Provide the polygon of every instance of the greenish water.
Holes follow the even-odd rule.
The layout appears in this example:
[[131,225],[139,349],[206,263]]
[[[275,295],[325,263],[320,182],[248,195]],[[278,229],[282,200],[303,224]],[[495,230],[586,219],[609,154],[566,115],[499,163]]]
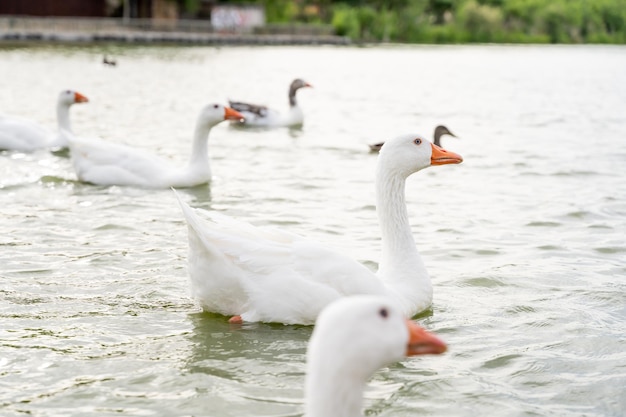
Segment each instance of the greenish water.
[[[626,49],[622,47],[555,47],[457,46],[453,47],[309,48],[114,48],[117,68],[102,67],[99,48],[17,48],[0,50],[0,112],[32,118],[54,129],[54,101],[59,90],[72,87],[89,97],[91,103],[71,109],[74,132],[148,149],[182,164],[187,160],[195,117],[204,103],[240,98],[286,108],[288,82],[302,76],[316,87],[298,94],[306,117],[302,130],[244,131],[220,124],[210,137],[210,155],[215,179],[210,186],[181,191],[182,197],[194,207],[224,210],[230,215],[256,224],[279,226],[321,241],[375,267],[380,252],[379,231],[374,209],[373,178],[375,159],[366,144],[412,130],[430,136],[436,124],[446,124],[460,139],[444,138],[444,146],[464,156],[462,165],[430,168],[409,179],[406,195],[415,238],[434,283],[434,305],[418,322],[444,338],[451,348],[445,356],[412,358],[379,371],[367,388],[367,414],[385,416],[622,416],[625,412],[626,232]],[[77,183],[67,156],[46,153],[0,153],[0,405],[3,416],[301,416],[304,356],[311,327],[256,324],[231,327],[224,317],[202,313],[190,295],[186,271],[187,229],[171,190],[95,186]]]

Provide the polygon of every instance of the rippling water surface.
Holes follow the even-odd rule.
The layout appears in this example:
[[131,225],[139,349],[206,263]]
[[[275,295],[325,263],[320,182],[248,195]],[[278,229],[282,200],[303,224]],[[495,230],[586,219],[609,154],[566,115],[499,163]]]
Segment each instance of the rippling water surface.
[[[244,131],[220,124],[210,135],[210,155],[215,178],[211,185],[182,191],[182,197],[194,207],[218,210],[258,225],[275,225],[323,241],[375,267],[380,252],[379,231],[374,208],[373,169],[376,159],[365,144],[411,131],[430,136],[436,124],[445,124],[461,138],[444,138],[444,146],[465,156],[464,164],[430,168],[409,178],[407,196],[414,236],[433,279],[435,292],[432,310],[417,320],[449,342],[450,352],[440,357],[417,357],[382,370],[374,376],[366,394],[368,416],[623,416],[626,412],[626,95],[626,49],[622,47],[571,47],[453,46],[449,47],[303,48],[21,48],[0,50],[0,111],[31,118],[54,129],[56,94],[71,87],[90,97],[90,103],[72,108],[74,132],[149,149],[182,165],[187,160],[196,115],[204,104],[230,98],[262,102],[285,109],[288,82],[301,76],[316,87],[298,94],[306,116],[302,130]],[[77,182],[67,156],[45,153],[0,153],[0,406],[2,416],[301,416],[305,353],[312,327],[254,324],[232,329],[224,317],[203,313],[190,297],[186,266],[186,227],[171,190],[94,186]],[[103,67],[100,60],[105,52],[118,58],[117,68]]]

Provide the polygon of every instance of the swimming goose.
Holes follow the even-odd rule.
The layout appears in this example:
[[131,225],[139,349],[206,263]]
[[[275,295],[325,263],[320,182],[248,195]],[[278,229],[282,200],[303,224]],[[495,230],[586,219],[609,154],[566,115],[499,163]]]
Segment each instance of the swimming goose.
[[244,115],[244,121],[233,122],[241,126],[260,127],[285,127],[302,125],[304,118],[302,110],[299,106],[296,99],[296,92],[301,88],[313,86],[301,79],[295,79],[290,85],[288,94],[289,102],[289,109],[287,113],[281,113],[264,105],[259,105],[243,102],[228,101],[230,106]]
[[117,63],[114,59],[110,59],[105,55],[104,57],[103,55],[103,59],[102,63],[106,66],[116,66],[117,64]]
[[[446,134],[451,136],[456,137],[447,127],[442,125],[438,125],[434,131],[434,139],[433,143],[436,145],[441,147],[441,137]],[[368,145],[371,152],[379,152],[384,143],[385,142],[378,142],[380,143],[372,144]]]
[[69,115],[69,110],[72,105],[76,103],[83,103],[88,102],[88,98],[78,92],[71,90],[65,90],[59,93],[56,106],[57,116],[58,132],[56,135],[48,131],[35,122],[29,120],[11,116],[0,116],[0,149],[14,150],[24,152],[32,152],[38,149],[47,148],[66,148],[68,145],[68,140],[66,132],[72,132]]
[[305,390],[305,417],[351,417],[362,416],[363,402],[363,392],[368,379],[380,368],[409,356],[429,354],[441,354],[447,350],[446,344],[413,322],[406,319],[392,301],[384,297],[372,296],[353,296],[344,298],[331,304],[320,313],[308,345],[307,356]]
[[238,119],[243,118],[241,114],[228,107],[217,104],[210,104],[203,108],[197,120],[189,165],[182,168],[172,167],[168,161],[139,149],[135,149],[125,145],[109,143],[101,140],[72,137],[70,141],[71,158],[77,177],[82,181],[102,185],[122,185],[155,188],[178,187],[191,187],[209,182],[211,177],[208,154],[208,136],[212,127],[225,120]]
[[293,324],[312,324],[323,307],[340,297],[357,294],[389,295],[403,314],[409,318],[428,308],[432,300],[432,285],[412,236],[405,199],[405,180],[412,174],[431,165],[457,164],[463,161],[461,156],[436,146],[420,136],[411,134],[398,137],[387,142],[378,156],[376,175],[377,210],[382,234],[382,257],[376,274],[362,264],[330,249],[325,245],[283,230],[260,228],[230,218],[214,211],[204,213],[211,219],[209,223],[202,221],[196,212],[178,198],[188,226],[189,252],[189,272],[193,294],[199,301],[204,310],[232,316],[231,321],[257,321]]

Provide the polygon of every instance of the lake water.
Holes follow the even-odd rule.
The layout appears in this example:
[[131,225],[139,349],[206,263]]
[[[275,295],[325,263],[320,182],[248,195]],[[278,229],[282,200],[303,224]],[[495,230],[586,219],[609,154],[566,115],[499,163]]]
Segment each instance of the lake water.
[[[71,109],[74,133],[147,148],[182,165],[187,160],[195,118],[203,104],[234,99],[255,101],[286,109],[288,83],[300,76],[315,86],[297,94],[306,116],[301,130],[242,131],[223,124],[211,131],[210,150],[214,182],[180,193],[194,207],[217,210],[258,225],[274,225],[317,239],[375,267],[381,249],[374,205],[373,176],[376,158],[366,144],[408,132],[420,132],[430,138],[436,124],[446,124],[460,139],[445,137],[442,145],[464,156],[464,164],[429,168],[408,179],[407,198],[415,239],[434,282],[433,309],[416,319],[450,344],[448,354],[412,358],[379,371],[366,390],[368,416],[623,416],[626,409],[626,47],[593,46],[253,47],[28,47],[0,49],[0,112],[28,117],[54,129],[56,94],[70,87],[88,96],[91,102]],[[190,295],[186,268],[187,229],[171,190],[94,186],[77,182],[67,157],[42,151],[34,154],[0,153],[0,407],[2,416],[301,416],[303,411],[304,354],[312,327],[255,324],[231,328],[225,317],[203,313]],[[115,69],[100,64],[105,52],[119,61]]]

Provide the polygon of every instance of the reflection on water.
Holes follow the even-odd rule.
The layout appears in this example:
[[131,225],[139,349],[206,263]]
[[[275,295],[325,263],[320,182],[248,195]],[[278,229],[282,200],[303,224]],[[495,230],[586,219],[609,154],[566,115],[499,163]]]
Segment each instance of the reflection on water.
[[[366,145],[412,130],[429,137],[436,125],[445,124],[461,139],[444,141],[444,146],[464,156],[464,163],[449,169],[427,169],[408,180],[406,192],[412,230],[434,284],[434,305],[416,320],[445,339],[451,349],[445,356],[412,358],[376,373],[366,393],[367,413],[385,416],[415,415],[620,416],[626,411],[623,336],[625,309],[626,152],[624,112],[626,105],[626,55],[623,47],[473,46],[338,48],[275,48],[85,47],[1,48],[0,77],[9,81],[0,97],[0,110],[55,127],[54,103],[59,89],[74,88],[90,98],[90,104],[71,110],[74,132],[147,149],[180,165],[187,163],[195,117],[204,103],[240,97],[279,108],[285,107],[285,83],[299,76],[316,85],[298,100],[306,116],[302,129],[248,130],[222,124],[211,131],[209,149],[214,179],[210,185],[178,191],[191,206],[220,211],[253,224],[280,227],[321,241],[375,268],[380,256],[380,236],[374,207],[373,174],[376,157]],[[0,401],[5,415],[96,416],[120,415],[301,416],[305,350],[312,328],[269,324],[229,325],[225,317],[203,313],[188,295],[186,227],[172,191],[94,186],[77,182],[66,154],[42,152],[27,155],[2,151],[0,155],[0,301]],[[116,68],[101,65],[104,53],[117,56]]]
[[[256,323],[239,325],[230,325],[222,316],[203,313],[190,315],[193,326],[193,332],[190,338],[193,348],[186,368],[188,372],[200,374],[203,381],[199,389],[205,386],[210,399],[207,403],[213,403],[213,396],[219,397],[218,402],[226,398],[228,403],[242,403],[238,414],[259,415],[266,415],[262,410],[267,409],[268,415],[293,415],[301,409],[306,344],[312,331],[311,327]],[[217,412],[222,412],[221,408],[212,408]]]

